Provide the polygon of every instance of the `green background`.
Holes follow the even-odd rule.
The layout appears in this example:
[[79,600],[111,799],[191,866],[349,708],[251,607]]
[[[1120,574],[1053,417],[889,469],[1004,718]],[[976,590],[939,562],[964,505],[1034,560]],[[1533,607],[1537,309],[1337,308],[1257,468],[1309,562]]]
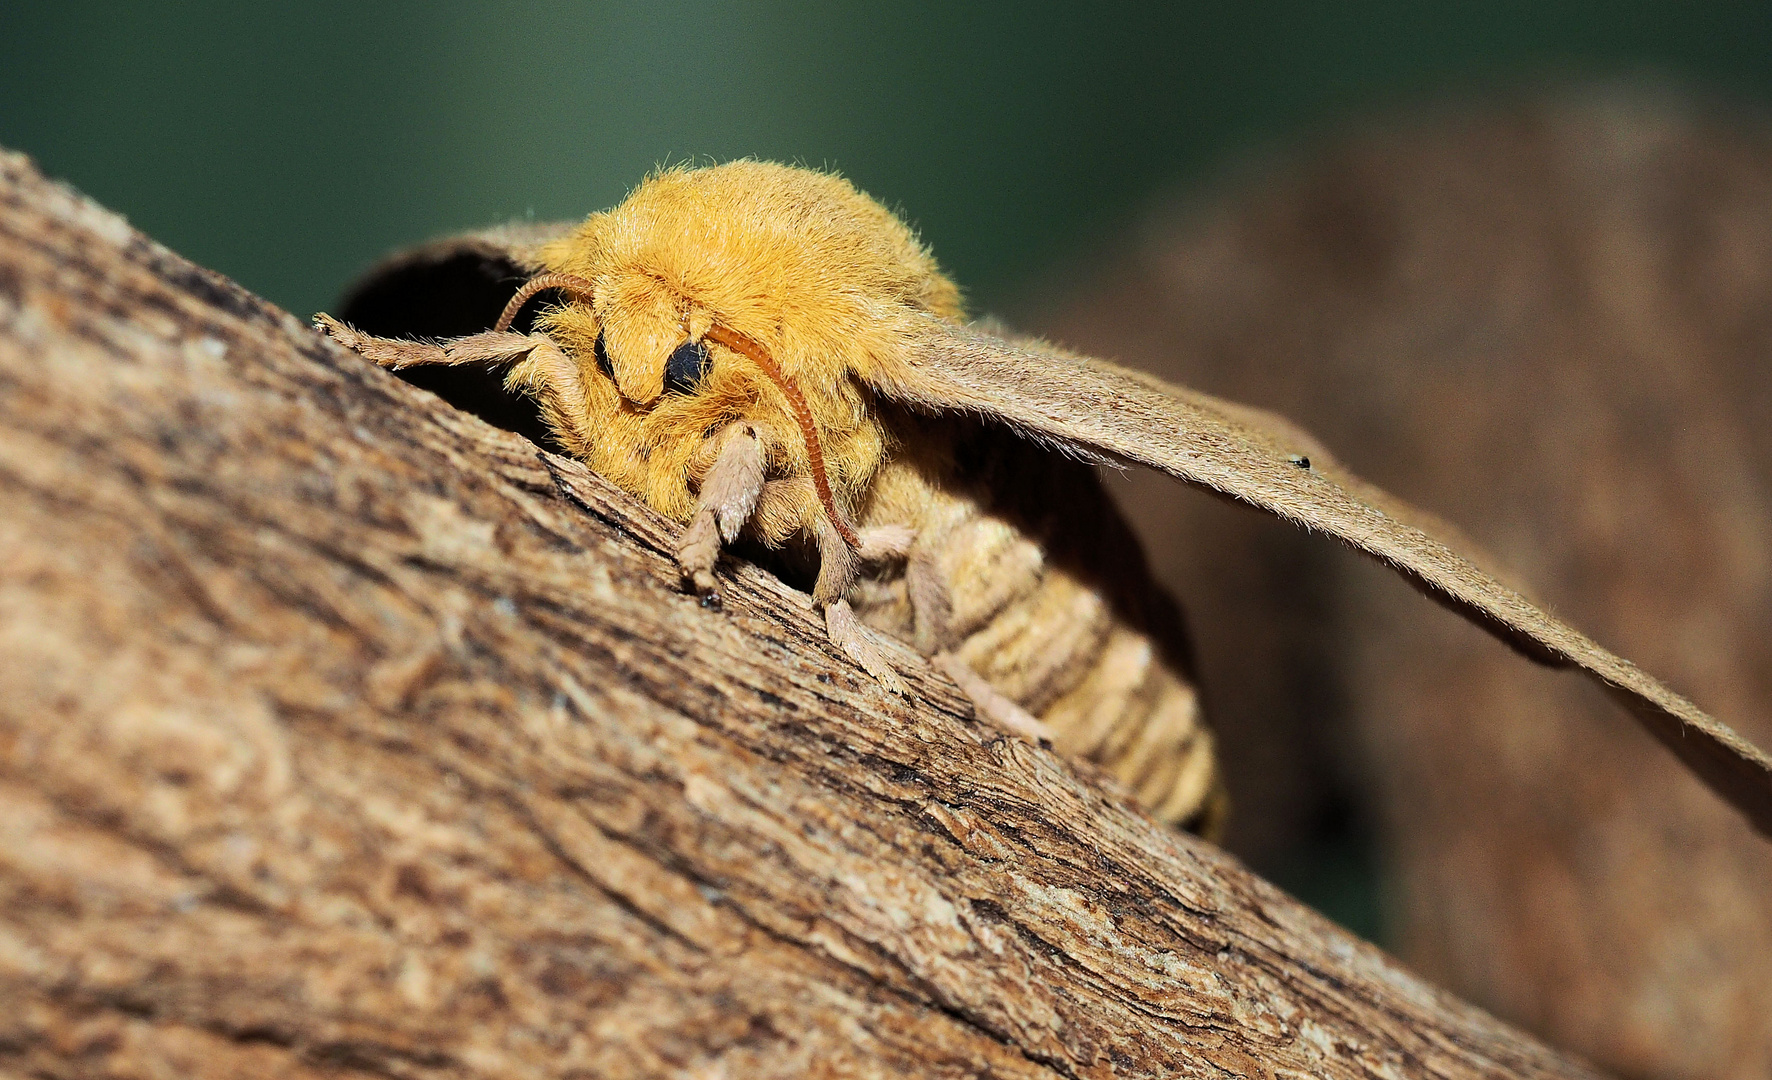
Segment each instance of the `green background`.
[[610,204],[658,162],[751,155],[836,167],[917,223],[947,266],[980,302],[990,305],[1084,238],[1128,217],[1160,187],[1208,176],[1218,163],[1289,142],[1352,114],[1569,74],[1654,74],[1745,99],[1772,97],[1772,2],[1708,6],[1670,2],[1337,3],[1058,5],[907,3],[313,3],[290,5],[29,2],[0,4],[0,143],[25,151],[167,244],[301,313],[332,302],[339,285],[381,251],[441,232],[516,216],[575,217]]
[[[1019,286],[1048,275],[1064,253],[1098,245],[1160,193],[1222,175],[1232,163],[1289,147],[1354,117],[1580,77],[1650,78],[1761,108],[1772,95],[1772,0],[1740,4],[1611,2],[1130,4],[1121,6],[831,2],[754,4],[310,3],[304,5],[0,3],[0,143],[27,152],[158,239],[300,314],[331,304],[343,284],[380,253],[436,234],[513,217],[572,218],[609,205],[659,162],[751,155],[837,168],[914,221],[979,307],[1011,304]],[[1268,872],[1357,931],[1380,937],[1369,845],[1357,828]]]

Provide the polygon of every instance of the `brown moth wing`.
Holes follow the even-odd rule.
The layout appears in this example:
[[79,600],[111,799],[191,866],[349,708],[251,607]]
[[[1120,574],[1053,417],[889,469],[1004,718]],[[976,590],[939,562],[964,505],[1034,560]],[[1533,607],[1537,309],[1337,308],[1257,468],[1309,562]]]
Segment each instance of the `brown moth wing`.
[[1038,342],[1017,340],[932,319],[907,342],[907,363],[879,380],[878,390],[886,396],[929,411],[964,411],[996,418],[1030,439],[1092,457],[1104,454],[1153,468],[1333,536],[1390,566],[1416,587],[1541,662],[1580,668],[1599,682],[1717,793],[1744,814],[1762,833],[1772,836],[1772,757],[1644,672],[1536,606],[1448,544],[1434,519],[1341,469],[1309,435],[1276,417]]

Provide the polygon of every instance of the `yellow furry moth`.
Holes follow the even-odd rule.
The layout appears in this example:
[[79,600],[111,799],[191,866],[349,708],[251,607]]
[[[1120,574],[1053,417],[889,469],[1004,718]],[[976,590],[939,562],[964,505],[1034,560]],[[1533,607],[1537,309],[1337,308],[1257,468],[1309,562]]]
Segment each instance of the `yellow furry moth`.
[[[404,333],[460,334],[436,344],[369,335],[322,314],[318,326],[379,365],[503,365],[506,386],[534,398],[553,439],[607,478],[686,526],[677,555],[686,579],[705,596],[717,597],[716,560],[733,543],[800,553],[817,568],[812,591],[835,645],[891,689],[901,684],[872,633],[894,634],[931,656],[988,716],[1106,765],[1160,817],[1210,831],[1222,810],[1211,746],[1188,672],[1178,615],[1152,587],[1138,551],[1086,462],[1141,463],[1331,535],[1388,564],[1421,589],[1540,661],[1585,670],[1762,831],[1772,832],[1772,759],[1660,683],[1536,607],[1450,546],[1444,526],[1351,476],[1308,436],[1272,415],[1207,397],[1129,370],[965,323],[958,293],[905,224],[842,178],[751,160],[707,168],[665,170],[647,179],[619,206],[575,226],[500,229],[430,246],[389,262],[360,287],[350,317],[370,296]],[[514,277],[496,325],[462,326],[457,298],[477,279],[484,288]],[[555,298],[524,332],[510,329],[542,292]]]

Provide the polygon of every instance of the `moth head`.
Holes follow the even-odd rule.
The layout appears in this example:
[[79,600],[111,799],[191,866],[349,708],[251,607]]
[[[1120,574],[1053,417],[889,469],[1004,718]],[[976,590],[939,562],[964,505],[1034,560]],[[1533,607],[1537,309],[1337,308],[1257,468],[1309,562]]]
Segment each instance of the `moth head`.
[[686,514],[695,445],[732,420],[747,419],[763,433],[775,474],[810,474],[824,467],[839,495],[853,498],[878,464],[885,443],[864,389],[879,369],[896,363],[912,330],[930,318],[959,320],[960,296],[912,231],[881,205],[836,176],[752,160],[705,168],[672,168],[649,177],[622,203],[540,250],[544,272],[531,285],[562,288],[565,302],[549,310],[536,324],[579,360],[593,412],[585,424],[591,464],[669,514]]
[[880,323],[891,323],[898,311],[931,312],[952,319],[961,315],[958,291],[943,275],[913,232],[886,209],[838,176],[747,160],[699,169],[677,167],[651,175],[613,210],[593,215],[571,234],[541,249],[545,269],[586,278],[596,284],[595,314],[618,385],[636,404],[651,401],[663,389],[664,361],[687,334],[699,336],[706,322],[718,322],[763,344],[788,376],[809,384],[836,377],[854,367],[866,368],[890,342]]

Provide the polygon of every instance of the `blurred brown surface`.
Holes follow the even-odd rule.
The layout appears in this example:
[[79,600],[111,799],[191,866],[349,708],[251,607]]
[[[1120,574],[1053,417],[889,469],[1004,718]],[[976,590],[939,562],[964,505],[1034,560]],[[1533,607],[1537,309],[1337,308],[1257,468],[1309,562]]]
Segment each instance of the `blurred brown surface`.
[[[1137,237],[1016,321],[1081,350],[1137,364],[1204,390],[1278,410],[1310,427],[1357,472],[1464,527],[1555,609],[1765,746],[1772,742],[1772,136],[1760,122],[1664,96],[1594,90],[1539,103],[1378,125],[1152,214]],[[1153,561],[1189,607],[1235,802],[1230,846],[1261,866],[1297,846],[1345,801],[1379,824],[1397,949],[1428,976],[1628,1076],[1764,1078],[1772,1073],[1772,849],[1609,702],[1571,675],[1539,670],[1344,551],[1139,474],[1112,484],[1152,545]]]

